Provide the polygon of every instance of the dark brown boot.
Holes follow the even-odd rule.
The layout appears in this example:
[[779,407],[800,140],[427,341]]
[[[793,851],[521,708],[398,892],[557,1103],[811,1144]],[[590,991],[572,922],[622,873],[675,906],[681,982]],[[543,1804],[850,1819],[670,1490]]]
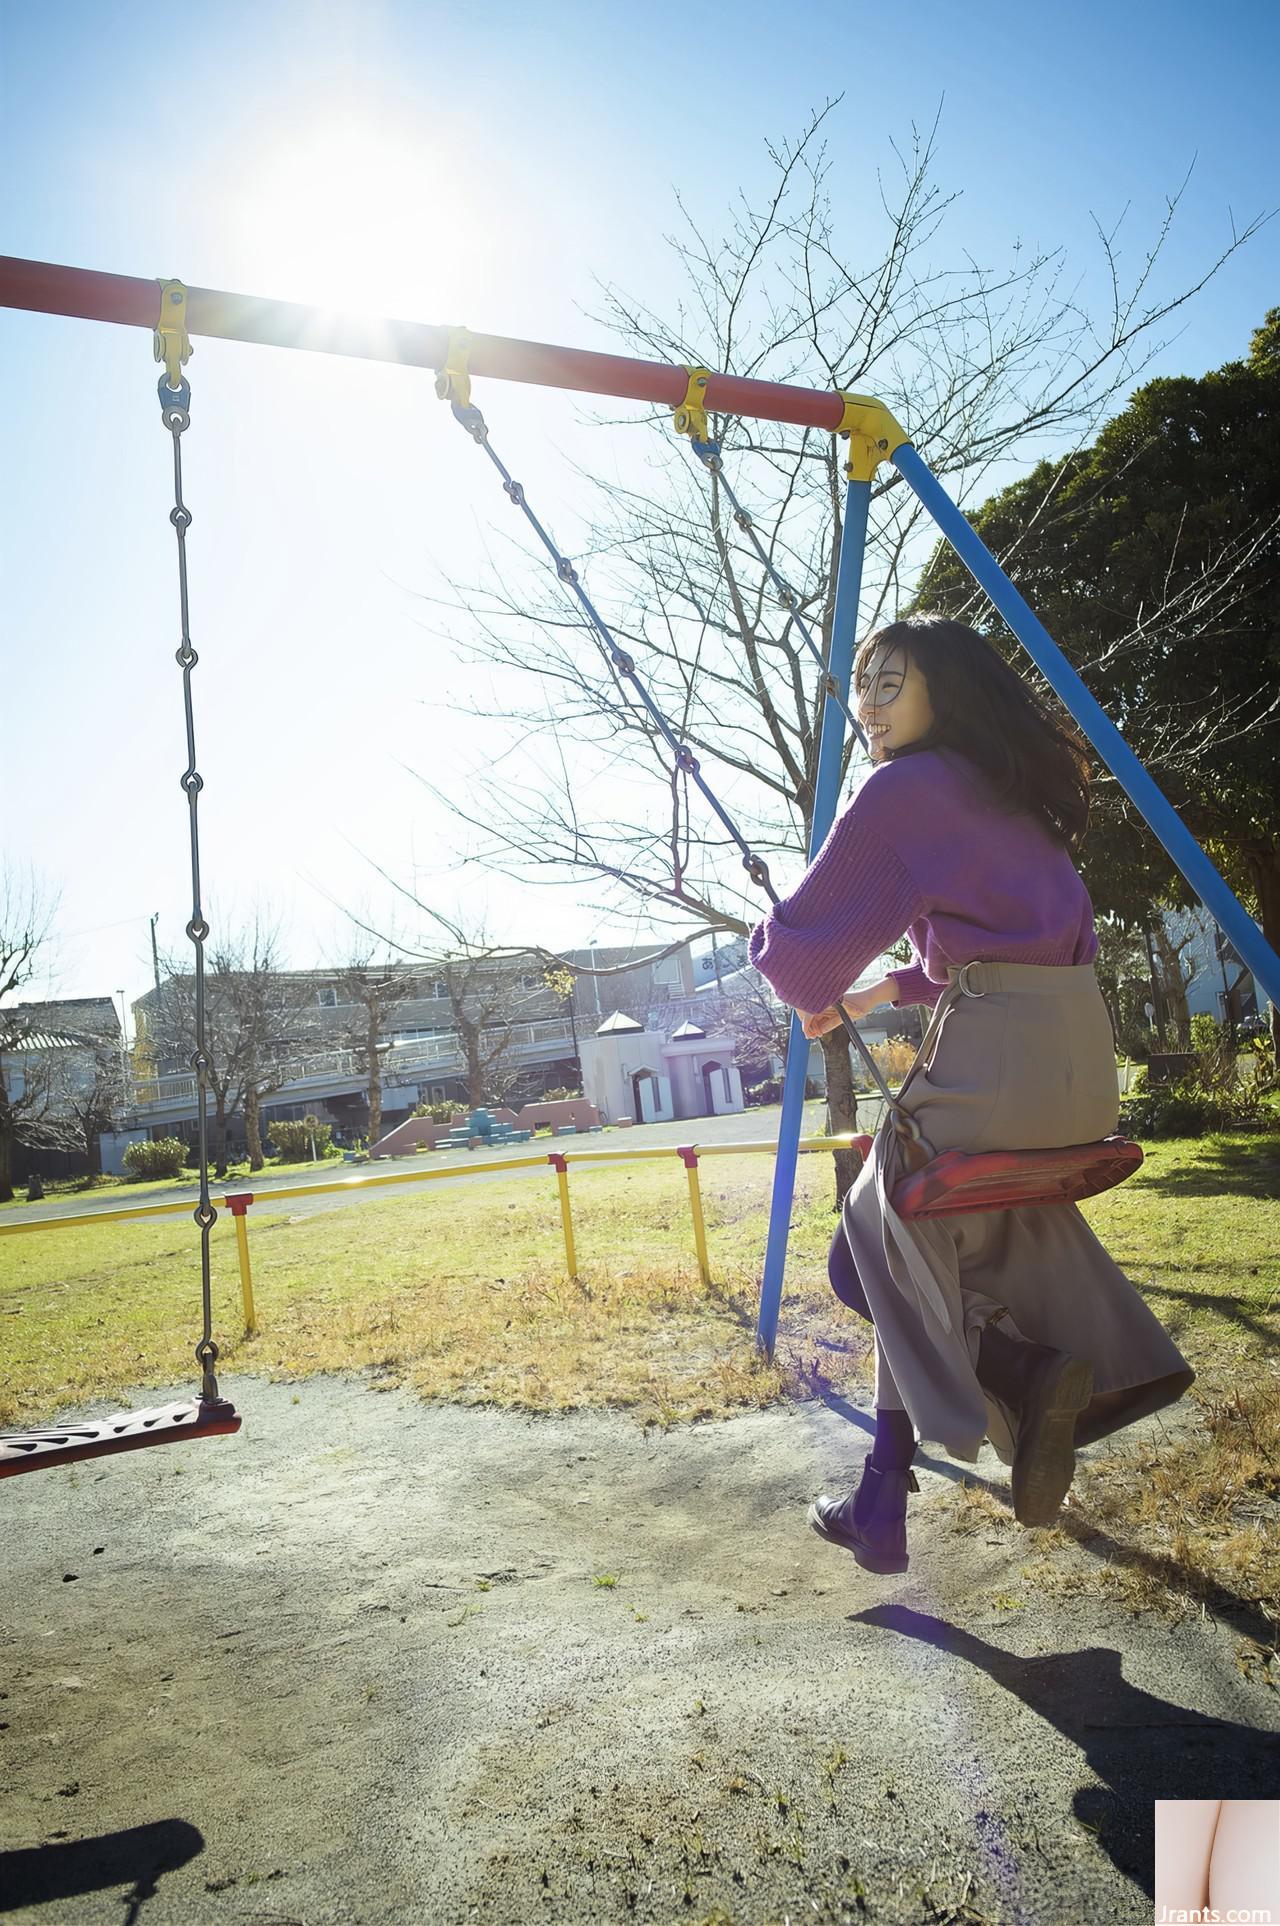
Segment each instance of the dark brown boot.
[[817,1534],[852,1551],[860,1567],[884,1575],[907,1571],[908,1563],[905,1517],[908,1492],[920,1490],[912,1469],[880,1471],[867,1455],[859,1490],[842,1500],[820,1495],[809,1508],[808,1520]]
[[1015,1448],[1011,1477],[1015,1518],[1025,1526],[1049,1525],[1056,1516],[1074,1476],[1076,1418],[1091,1397],[1093,1374],[1092,1362],[999,1330],[997,1320],[1008,1314],[1001,1310],[983,1327],[976,1373],[980,1385],[993,1394],[1016,1421]]

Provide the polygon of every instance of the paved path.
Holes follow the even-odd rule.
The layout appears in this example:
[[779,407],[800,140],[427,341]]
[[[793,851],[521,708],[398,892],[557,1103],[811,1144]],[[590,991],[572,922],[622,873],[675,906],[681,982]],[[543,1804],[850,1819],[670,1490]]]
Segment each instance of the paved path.
[[[615,1130],[596,1136],[540,1140],[494,1153],[454,1151],[379,1160],[378,1164],[355,1166],[331,1162],[318,1168],[314,1177],[266,1172],[210,1187],[216,1204],[229,1192],[248,1190],[261,1203],[269,1203],[272,1191],[349,1181],[350,1190],[286,1199],[292,1216],[346,1207],[377,1196],[416,1194],[422,1189],[478,1182],[474,1169],[496,1170],[513,1157],[559,1149],[581,1152],[593,1147],[619,1151],[695,1142],[716,1143],[776,1140],[781,1108],[775,1105],[727,1116],[695,1119]],[[127,1186],[0,1211],[0,1225],[56,1219],[152,1203],[194,1202],[199,1196],[198,1184],[134,1195]],[[371,1175],[405,1171],[421,1163],[425,1183],[387,1186],[366,1183]],[[817,1101],[805,1105],[804,1132],[813,1135],[825,1129],[825,1102]],[[859,1107],[860,1126],[871,1131],[875,1126],[881,1101],[864,1100]],[[456,1166],[456,1178],[440,1178],[429,1173]],[[536,1167],[513,1175],[537,1175]]]

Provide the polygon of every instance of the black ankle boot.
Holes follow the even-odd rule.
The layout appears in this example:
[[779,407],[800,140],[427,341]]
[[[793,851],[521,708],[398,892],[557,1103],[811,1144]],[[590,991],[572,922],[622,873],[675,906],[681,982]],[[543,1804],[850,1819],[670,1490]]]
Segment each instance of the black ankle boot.
[[997,1399],[1014,1420],[1015,1449],[1011,1479],[1015,1518],[1025,1526],[1042,1526],[1052,1523],[1073,1480],[1076,1419],[1091,1396],[1093,1372],[1091,1362],[997,1329],[997,1319],[1007,1314],[1000,1310],[983,1327],[975,1373],[980,1385]]
[[842,1501],[822,1495],[811,1505],[808,1516],[811,1527],[827,1540],[850,1549],[861,1567],[879,1574],[901,1573],[908,1569],[905,1517],[908,1492],[920,1490],[912,1469],[880,1471],[867,1456],[858,1490]]

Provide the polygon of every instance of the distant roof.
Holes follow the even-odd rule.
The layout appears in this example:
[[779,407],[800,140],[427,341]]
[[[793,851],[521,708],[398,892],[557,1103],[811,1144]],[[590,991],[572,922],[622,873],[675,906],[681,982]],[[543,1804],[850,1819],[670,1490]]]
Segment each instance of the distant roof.
[[77,1042],[86,1037],[99,1037],[115,1042],[119,1036],[119,1014],[111,997],[83,997],[40,1001],[25,1001],[4,1005],[3,1020],[12,1024],[15,1020],[52,1035],[68,1034]]
[[700,1039],[705,1038],[707,1033],[691,1021],[686,1021],[672,1034],[671,1041],[678,1041]]
[[65,1031],[56,1031],[40,1028],[22,1032],[8,1045],[8,1054],[15,1055],[56,1049],[77,1048],[97,1048],[109,1040],[100,1037]]
[[595,1034],[599,1036],[629,1033],[643,1033],[644,1026],[639,1022],[617,1010],[601,1024]]

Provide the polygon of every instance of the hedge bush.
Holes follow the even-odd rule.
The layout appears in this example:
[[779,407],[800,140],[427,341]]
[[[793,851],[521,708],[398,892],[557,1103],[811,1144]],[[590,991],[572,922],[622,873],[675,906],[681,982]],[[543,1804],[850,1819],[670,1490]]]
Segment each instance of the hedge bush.
[[1145,1088],[1123,1099],[1120,1115],[1120,1130],[1137,1138],[1195,1136],[1209,1132],[1274,1125],[1275,1115],[1260,1093],[1249,1084],[1226,1092],[1207,1089],[1193,1077]]
[[124,1163],[131,1177],[136,1180],[178,1176],[182,1173],[188,1150],[186,1142],[177,1136],[130,1144],[124,1152]]
[[324,1158],[339,1155],[332,1143],[332,1126],[310,1115],[302,1119],[274,1122],[270,1129],[270,1139],[277,1161],[284,1163],[303,1161],[311,1157],[313,1139],[317,1157]]

